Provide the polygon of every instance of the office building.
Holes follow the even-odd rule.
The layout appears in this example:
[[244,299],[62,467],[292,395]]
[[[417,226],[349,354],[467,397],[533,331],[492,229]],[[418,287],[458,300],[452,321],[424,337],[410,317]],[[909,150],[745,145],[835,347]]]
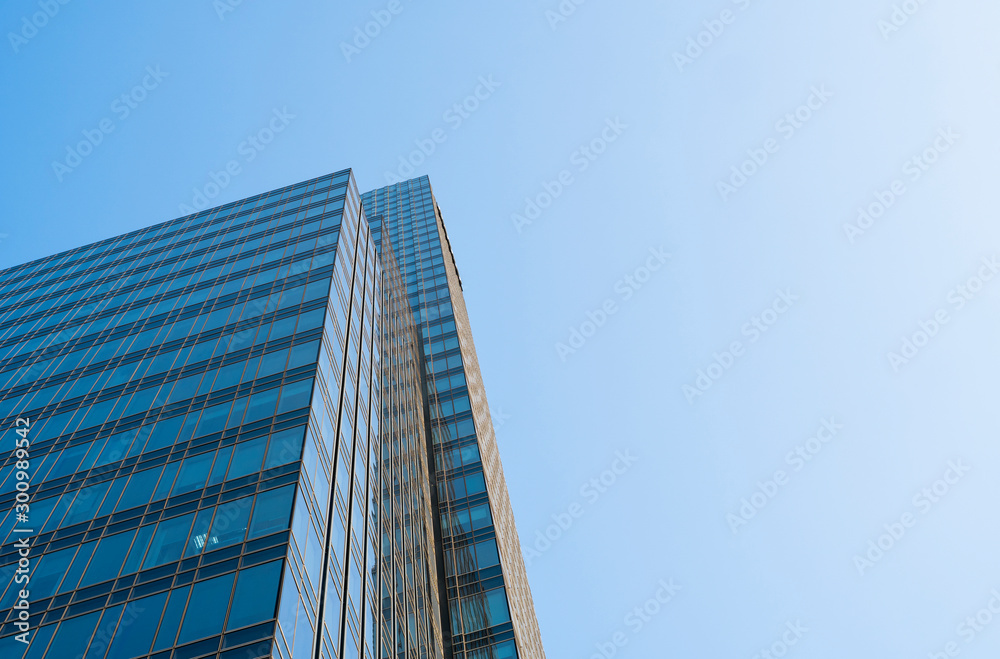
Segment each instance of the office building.
[[[0,271],[0,419],[11,434],[18,418],[27,418],[28,469],[13,452],[0,456],[0,656],[102,659],[228,657],[425,658],[496,659],[543,656],[463,307],[442,323],[411,305],[413,261],[400,210],[370,226],[351,172],[346,170]],[[17,585],[18,538],[29,543],[30,582]],[[28,475],[28,513],[18,518],[18,479]],[[443,388],[436,357],[455,354],[465,366],[449,366]],[[19,643],[26,616],[30,644]],[[453,263],[441,273],[458,283]],[[426,179],[408,183],[430,192]],[[30,591],[22,610],[21,587]]]

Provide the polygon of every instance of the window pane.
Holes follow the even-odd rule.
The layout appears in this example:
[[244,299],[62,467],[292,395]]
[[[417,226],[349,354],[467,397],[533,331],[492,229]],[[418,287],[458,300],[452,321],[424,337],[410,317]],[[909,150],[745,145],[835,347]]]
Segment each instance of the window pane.
[[229,414],[232,403],[228,402],[223,404],[213,406],[208,408],[203,411],[196,430],[194,436],[199,437],[221,431],[224,427]]
[[60,551],[45,555],[41,558],[30,576],[31,592],[32,598],[42,599],[52,595],[62,579],[70,563],[76,552],[77,547],[71,547]]
[[[24,659],[41,659],[52,636],[57,627],[54,623],[39,628],[33,636],[29,645],[27,653],[24,655]],[[0,652],[0,656],[6,657],[6,654]],[[21,643],[17,643],[19,647],[23,647]]]
[[80,587],[84,587],[115,578],[121,568],[136,531],[131,531],[103,538],[100,542],[93,558],[81,582]]
[[132,475],[127,484],[121,498],[115,508],[117,512],[149,503],[151,494],[162,471],[162,467],[141,471]]
[[294,410],[299,408],[308,406],[310,398],[313,380],[311,379],[294,382],[281,387],[281,399],[276,413],[280,414]]
[[305,426],[282,431],[272,435],[268,449],[264,468],[269,469],[295,461],[299,458],[303,444]]
[[179,644],[220,633],[227,612],[235,574],[231,573],[207,581],[196,583],[192,591],[192,606],[188,607],[178,640]]
[[182,463],[179,470],[179,474],[171,492],[171,496],[175,496],[204,487],[207,478],[216,452],[209,452],[186,458]]
[[270,619],[274,616],[277,599],[277,594],[283,561],[278,560],[241,571],[238,578],[232,607],[226,628],[231,629],[250,625]]
[[256,505],[254,510],[249,532],[249,539],[260,537],[272,533],[288,529],[289,517],[294,495],[294,485],[289,485],[282,488],[261,493],[257,498]]
[[485,595],[488,613],[488,622],[489,626],[493,626],[505,623],[510,621],[510,617],[504,588],[500,588],[491,591],[487,591]]
[[204,547],[207,539],[214,508],[207,508],[198,512],[196,520],[193,526],[191,535],[184,553],[184,558],[200,553]]
[[155,652],[172,646],[174,642],[183,612],[185,607],[190,586],[186,586],[171,591],[165,613],[154,643],[153,651]]
[[236,445],[233,458],[227,476],[227,480],[237,478],[260,471],[267,437],[261,437],[256,439]]
[[80,617],[72,618],[61,623],[53,638],[46,657],[76,657],[79,653],[80,649],[86,646],[92,635],[101,612],[97,611]]
[[122,621],[110,645],[110,649],[106,659],[128,659],[146,654],[149,650],[167,598],[168,593],[164,592],[149,597],[131,602],[127,605]]
[[243,541],[247,526],[254,497],[250,496],[226,503],[217,507],[215,515],[205,548],[206,552],[222,547]]
[[479,569],[482,569],[490,566],[499,564],[499,557],[496,543],[493,539],[485,541],[475,544],[475,551]]
[[[108,640],[115,630],[120,618],[124,605],[119,605],[105,610],[97,626],[95,635],[88,647],[83,659],[103,659],[108,644]],[[77,653],[76,657],[82,656]]]
[[126,575],[139,570],[140,563],[148,546],[149,541],[155,529],[155,524],[152,524],[142,527],[138,530],[136,539],[124,563],[121,574]]
[[142,565],[143,570],[177,560],[181,557],[182,551],[186,543],[189,531],[194,517],[194,512],[186,515],[160,522],[150,544],[150,548]]
[[75,589],[97,543],[94,541],[81,546],[57,593],[63,593],[71,591]]
[[274,415],[275,407],[280,389],[276,387],[265,391],[256,393],[251,396],[246,415],[243,421],[246,424]]
[[62,522],[60,526],[69,526],[81,522],[91,520],[96,517],[96,512],[104,498],[111,484],[111,480],[85,488],[80,491]]

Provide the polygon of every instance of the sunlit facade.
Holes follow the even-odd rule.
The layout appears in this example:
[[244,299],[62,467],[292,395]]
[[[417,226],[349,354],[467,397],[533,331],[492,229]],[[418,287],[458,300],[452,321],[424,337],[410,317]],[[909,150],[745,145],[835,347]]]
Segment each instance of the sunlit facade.
[[448,655],[460,659],[543,659],[544,654],[532,600],[465,305],[461,282],[441,214],[426,176],[365,193],[362,203],[377,241],[391,238],[416,322],[421,331],[433,450],[434,507],[441,536],[447,602],[445,638]]

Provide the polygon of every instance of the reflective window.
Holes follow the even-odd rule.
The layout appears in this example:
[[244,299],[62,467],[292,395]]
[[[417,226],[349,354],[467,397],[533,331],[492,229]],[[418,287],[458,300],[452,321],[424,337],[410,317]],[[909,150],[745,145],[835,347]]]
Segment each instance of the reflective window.
[[235,572],[197,583],[192,587],[191,598],[192,605],[188,607],[177,641],[180,644],[220,633],[228,610],[229,601],[235,576]]

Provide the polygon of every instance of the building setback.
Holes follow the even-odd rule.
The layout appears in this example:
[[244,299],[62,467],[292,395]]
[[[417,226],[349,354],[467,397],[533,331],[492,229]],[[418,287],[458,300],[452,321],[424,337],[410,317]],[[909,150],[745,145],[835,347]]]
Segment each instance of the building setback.
[[[535,659],[544,657],[453,257],[426,177],[359,196],[350,169],[0,271],[0,413],[7,450],[0,460],[0,657],[99,659],[227,657]],[[19,541],[28,544],[29,582],[18,583]],[[17,484],[28,475],[27,513]],[[27,457],[12,450],[26,436]]]

